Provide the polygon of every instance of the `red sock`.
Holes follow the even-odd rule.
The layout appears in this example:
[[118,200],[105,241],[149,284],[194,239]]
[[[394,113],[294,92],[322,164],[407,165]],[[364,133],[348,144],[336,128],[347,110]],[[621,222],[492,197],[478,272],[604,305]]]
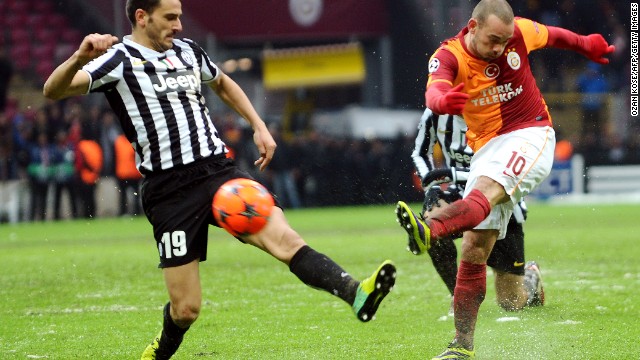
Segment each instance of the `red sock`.
[[486,264],[474,264],[463,260],[460,264],[458,271],[456,286],[454,292],[454,315],[456,331],[458,335],[468,335],[472,337],[477,319],[478,310],[486,295]]
[[428,219],[427,223],[431,232],[431,238],[436,240],[442,237],[466,231],[472,229],[485,219],[489,214],[491,210],[490,204],[485,196],[478,189],[473,189],[468,196],[461,200],[456,201],[451,204],[436,216]]

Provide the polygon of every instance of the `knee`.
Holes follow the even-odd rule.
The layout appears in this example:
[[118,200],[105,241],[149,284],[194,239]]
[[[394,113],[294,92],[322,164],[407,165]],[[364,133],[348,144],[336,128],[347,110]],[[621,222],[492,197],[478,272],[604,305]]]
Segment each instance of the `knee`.
[[289,264],[293,257],[302,247],[307,244],[303,240],[293,229],[289,228],[284,231],[281,237],[276,240],[269,248],[268,250],[271,254],[273,256],[280,261],[286,264]]
[[172,302],[172,318],[175,324],[182,328],[186,328],[192,324],[196,321],[198,317],[200,312],[201,304],[196,302],[181,302],[183,303],[173,304]]
[[274,208],[271,218],[266,228],[261,232],[255,235],[250,236],[246,238],[247,242],[252,244],[262,249],[280,261],[284,263],[288,264],[297,251],[306,244],[299,234],[289,226],[282,212],[279,208]]

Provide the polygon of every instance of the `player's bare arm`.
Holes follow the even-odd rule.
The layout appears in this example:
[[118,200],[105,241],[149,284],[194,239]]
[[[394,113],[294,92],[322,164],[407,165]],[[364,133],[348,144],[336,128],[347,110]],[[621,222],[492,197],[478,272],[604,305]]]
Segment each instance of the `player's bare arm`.
[[234,110],[250,124],[254,131],[254,141],[261,156],[254,163],[261,171],[265,169],[272,160],[276,147],[275,141],[269,132],[264,122],[257,113],[255,109],[246,95],[239,85],[223,72],[216,80],[210,83],[210,86],[223,101],[228,106]]
[[87,94],[90,80],[88,74],[80,70],[85,64],[106,52],[114,44],[118,42],[118,38],[109,34],[90,34],[85,37],[76,52],[68,59],[56,68],[46,81],[43,88],[43,93],[45,97],[56,100],[72,96]]

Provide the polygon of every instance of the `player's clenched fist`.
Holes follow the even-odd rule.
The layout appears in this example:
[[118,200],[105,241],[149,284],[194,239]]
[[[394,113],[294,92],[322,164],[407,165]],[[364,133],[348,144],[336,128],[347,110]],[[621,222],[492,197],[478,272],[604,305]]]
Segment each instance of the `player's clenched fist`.
[[464,85],[464,83],[460,83],[454,87],[444,93],[436,99],[435,107],[440,114],[450,114],[457,115],[461,114],[466,103],[470,96],[466,93],[460,92]]
[[118,37],[108,34],[99,34],[95,33],[86,36],[81,43],[77,53],[78,57],[82,59],[86,62],[99,56],[105,53],[111,46],[119,41]]

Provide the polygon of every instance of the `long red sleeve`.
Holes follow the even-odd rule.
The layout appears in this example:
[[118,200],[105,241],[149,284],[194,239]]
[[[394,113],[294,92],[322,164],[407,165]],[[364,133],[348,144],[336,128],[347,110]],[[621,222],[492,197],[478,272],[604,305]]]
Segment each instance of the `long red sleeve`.
[[441,115],[446,114],[446,110],[444,108],[442,98],[452,87],[448,84],[444,82],[435,82],[427,88],[425,95],[426,105],[430,109],[435,113]]
[[442,115],[445,114],[459,115],[461,114],[466,103],[470,96],[466,93],[460,92],[464,86],[464,83],[460,83],[454,87],[452,87],[447,83],[436,82],[428,87],[426,96],[427,98],[427,104],[431,104],[432,107],[428,105],[434,113]]
[[547,26],[548,32],[548,37],[547,46],[556,48],[569,49],[580,53],[586,56],[590,49],[586,49],[589,44],[585,41],[586,37],[563,28],[551,26]]

